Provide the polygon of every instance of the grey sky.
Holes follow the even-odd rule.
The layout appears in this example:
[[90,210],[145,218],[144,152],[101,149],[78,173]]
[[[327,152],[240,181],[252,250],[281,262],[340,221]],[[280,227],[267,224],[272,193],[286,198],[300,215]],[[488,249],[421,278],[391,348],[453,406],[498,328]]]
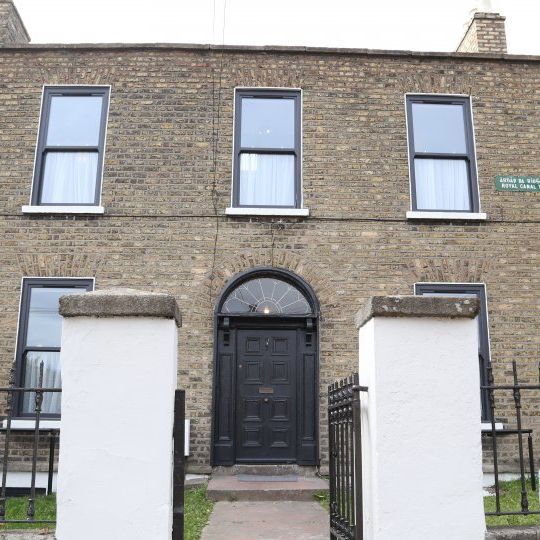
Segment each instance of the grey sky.
[[[269,2],[253,0],[91,0],[14,0],[18,8],[34,43],[127,42],[225,43],[229,44],[278,45],[307,45],[438,51],[451,51],[455,49],[464,31],[464,25],[476,4],[475,0],[276,0]],[[518,54],[540,54],[540,0],[493,0],[494,8],[507,17],[508,52]]]

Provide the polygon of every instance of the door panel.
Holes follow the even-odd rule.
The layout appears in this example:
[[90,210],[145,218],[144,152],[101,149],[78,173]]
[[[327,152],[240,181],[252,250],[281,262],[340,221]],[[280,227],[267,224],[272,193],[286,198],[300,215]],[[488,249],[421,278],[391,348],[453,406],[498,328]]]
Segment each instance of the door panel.
[[296,330],[264,329],[237,330],[237,420],[237,435],[236,460],[246,462],[296,461],[297,456],[296,396],[297,392],[296,367],[297,335]]

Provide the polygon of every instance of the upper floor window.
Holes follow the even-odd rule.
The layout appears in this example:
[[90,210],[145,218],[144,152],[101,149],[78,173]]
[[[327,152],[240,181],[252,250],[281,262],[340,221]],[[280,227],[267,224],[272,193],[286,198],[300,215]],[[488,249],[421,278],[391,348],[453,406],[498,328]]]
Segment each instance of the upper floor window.
[[32,205],[98,205],[100,201],[101,183],[109,91],[108,87],[51,87],[44,88],[42,109],[38,139],[32,196]]
[[[62,318],[59,313],[59,298],[64,295],[85,292],[93,289],[93,279],[24,278],[22,287],[16,357],[16,377],[18,386],[30,388],[39,387],[40,366],[43,364],[43,387],[56,388],[61,387],[60,362],[60,353]],[[34,415],[35,393],[25,392],[19,396],[15,405],[15,414],[19,416],[30,416]],[[43,396],[42,411],[45,416],[58,416],[60,412],[60,393],[45,392]]]
[[471,111],[469,98],[437,95],[408,95],[406,100],[407,110],[412,209],[419,211],[479,212],[479,202]]
[[236,91],[235,116],[233,206],[238,207],[265,207],[300,208],[302,203],[301,196],[301,128],[300,91],[292,90],[264,90],[240,90]]

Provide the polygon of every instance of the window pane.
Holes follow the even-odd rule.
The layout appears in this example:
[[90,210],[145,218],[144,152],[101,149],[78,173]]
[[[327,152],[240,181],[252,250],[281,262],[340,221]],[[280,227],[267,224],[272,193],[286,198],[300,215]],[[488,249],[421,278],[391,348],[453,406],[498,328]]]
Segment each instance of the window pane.
[[103,98],[99,96],[53,96],[51,100],[46,145],[51,146],[97,146],[99,142],[100,127]]
[[44,288],[32,287],[30,291],[30,300],[26,346],[31,347],[60,347],[61,329],[62,318],[59,314],[59,298],[63,295],[79,293],[87,290],[81,287],[63,288]]
[[241,133],[241,147],[246,148],[283,148],[294,149],[294,120],[295,100],[282,98],[278,99],[250,98],[242,98]]
[[466,160],[422,159],[414,159],[415,173],[416,195],[417,210],[471,210],[469,187],[468,168]]
[[[29,351],[26,356],[26,360],[24,368],[24,387],[39,387],[39,375],[40,365],[43,361],[43,387],[56,388],[61,388],[60,356],[60,352]],[[60,407],[61,393],[43,393],[42,413],[51,414],[60,414]],[[35,413],[35,393],[25,393],[22,402],[22,413]]]
[[311,307],[304,294],[291,284],[276,278],[264,277],[249,280],[239,286],[231,292],[225,301],[222,308],[222,313],[257,313],[265,315],[285,314],[294,315],[305,315],[312,312]]
[[412,103],[413,120],[414,148],[416,152],[453,153],[466,153],[466,145],[464,115],[463,105],[424,103]]
[[73,204],[94,203],[97,177],[98,157],[98,152],[47,152],[45,157],[41,197],[40,203]]
[[295,206],[295,156],[289,155],[245,154],[240,155],[240,194],[239,199],[240,205],[265,206]]

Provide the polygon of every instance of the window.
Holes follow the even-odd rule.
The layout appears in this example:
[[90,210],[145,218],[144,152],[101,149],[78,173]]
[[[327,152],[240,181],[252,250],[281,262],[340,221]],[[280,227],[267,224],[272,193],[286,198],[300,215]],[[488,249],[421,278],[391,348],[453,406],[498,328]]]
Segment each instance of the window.
[[109,92],[109,87],[46,87],[44,91],[32,195],[32,205],[98,205],[100,201],[101,182]]
[[[59,360],[62,322],[62,318],[59,314],[59,298],[64,295],[93,290],[93,279],[49,279],[27,278],[23,280],[16,358],[16,377],[18,385],[24,387],[37,387],[39,380],[40,366],[43,362],[43,387],[59,387],[61,383]],[[45,393],[43,399],[42,414],[49,417],[60,416],[60,393]],[[24,393],[15,402],[15,413],[19,416],[32,416],[34,412],[35,393]]]
[[470,101],[467,97],[408,95],[406,100],[407,110],[412,206],[413,211],[443,211],[475,213],[479,212],[479,202]]
[[264,276],[247,280],[237,287],[226,297],[221,310],[222,314],[246,314],[250,313],[268,315],[307,315],[313,312],[310,304],[305,294],[294,285],[275,277],[268,277]]
[[[488,385],[488,368],[490,364],[490,352],[488,323],[487,306],[485,286],[481,284],[422,284],[415,284],[415,294],[419,295],[432,296],[473,297],[479,298],[480,304],[480,310],[477,318],[478,322],[479,340],[479,357],[480,379],[481,385]],[[489,393],[485,390],[481,390],[482,421],[490,421],[489,408]]]
[[300,91],[254,90],[240,90],[236,92],[235,117],[233,207],[301,208],[301,186]]

